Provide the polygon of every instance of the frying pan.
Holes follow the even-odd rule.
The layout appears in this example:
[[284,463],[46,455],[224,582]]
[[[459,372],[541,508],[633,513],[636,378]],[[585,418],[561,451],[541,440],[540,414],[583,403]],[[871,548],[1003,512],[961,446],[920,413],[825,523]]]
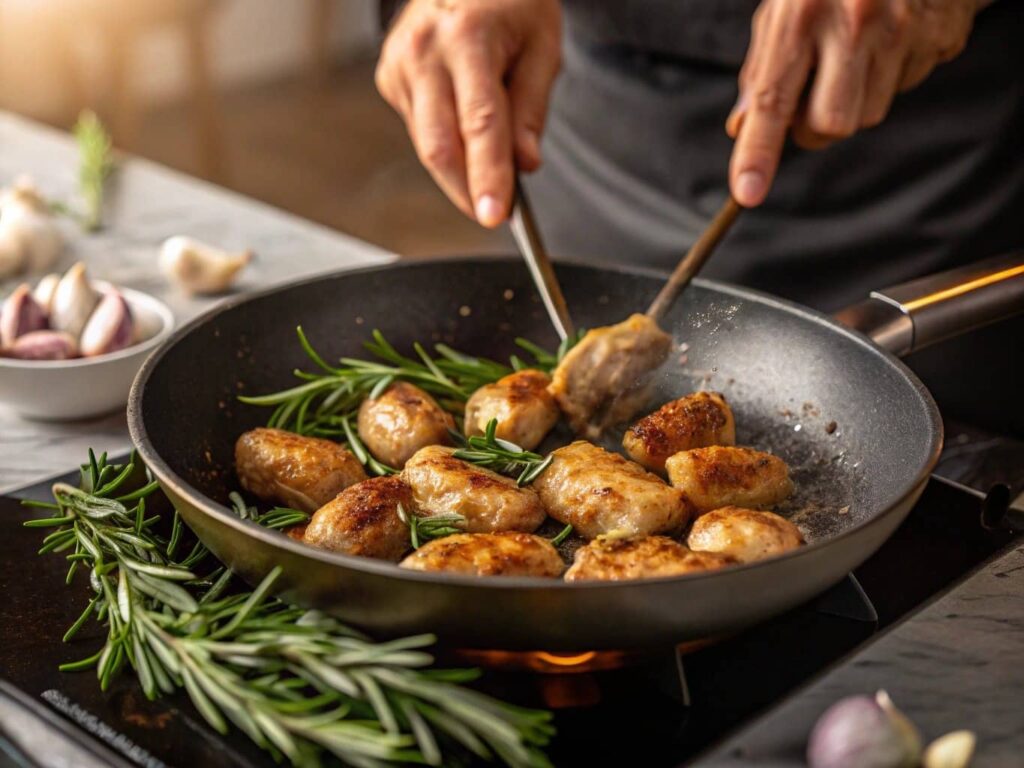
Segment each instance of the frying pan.
[[[899,525],[922,491],[943,443],[938,408],[924,387],[896,357],[866,337],[817,312],[754,291],[703,280],[693,281],[661,323],[687,349],[657,376],[652,406],[703,387],[723,391],[735,410],[739,443],[771,450],[789,461],[798,493],[782,512],[801,525],[809,544],[778,558],[704,574],[646,581],[573,583],[527,578],[484,578],[406,571],[390,563],[317,550],[237,518],[225,505],[229,492],[239,487],[233,468],[233,443],[243,431],[265,424],[269,411],[237,402],[237,395],[269,393],[293,384],[292,369],[309,367],[294,334],[300,324],[326,359],[361,355],[361,344],[376,327],[402,351],[415,342],[443,342],[468,353],[506,360],[520,335],[552,348],[558,343],[524,265],[517,259],[459,259],[401,264],[321,276],[226,302],[181,329],[148,360],[135,381],[127,413],[134,443],[187,523],[220,560],[252,583],[280,564],[279,595],[298,604],[325,609],[381,637],[430,631],[455,647],[566,651],[662,646],[739,629],[784,611],[825,590],[870,556]],[[885,343],[903,353],[954,330],[945,315],[966,303],[979,323],[1024,307],[1024,260],[1019,256],[875,296],[847,314],[847,321],[873,325]],[[661,273],[563,264],[556,269],[577,322],[586,328],[616,322],[650,302],[665,280]]]

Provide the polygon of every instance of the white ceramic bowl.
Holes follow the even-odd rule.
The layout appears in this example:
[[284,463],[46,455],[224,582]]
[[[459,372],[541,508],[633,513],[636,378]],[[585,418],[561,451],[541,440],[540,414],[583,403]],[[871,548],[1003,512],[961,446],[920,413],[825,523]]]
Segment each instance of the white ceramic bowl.
[[[78,420],[110,413],[125,405],[135,375],[147,357],[173,331],[174,319],[171,310],[156,298],[128,288],[118,288],[130,306],[137,327],[142,329],[144,340],[120,351],[90,358],[80,358],[58,361],[31,361],[0,358],[0,402],[27,419],[54,421]],[[93,281],[100,288],[102,281]]]

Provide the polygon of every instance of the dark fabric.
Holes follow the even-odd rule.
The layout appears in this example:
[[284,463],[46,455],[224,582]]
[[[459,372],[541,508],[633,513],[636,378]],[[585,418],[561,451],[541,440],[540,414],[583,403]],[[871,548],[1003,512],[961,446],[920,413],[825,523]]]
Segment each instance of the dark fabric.
[[[956,61],[940,66],[920,88],[898,97],[887,122],[819,153],[787,148],[777,182],[763,207],[745,212],[706,270],[705,274],[763,289],[829,310],[861,297],[869,290],[1024,244],[1024,164],[1021,157],[1024,116],[1024,2],[1000,0],[979,15],[966,51]],[[567,0],[564,67],[553,100],[544,149],[545,167],[527,181],[546,237],[555,255],[598,262],[628,262],[671,268],[725,197],[730,142],[722,127],[736,96],[736,77],[748,40],[754,0]]]

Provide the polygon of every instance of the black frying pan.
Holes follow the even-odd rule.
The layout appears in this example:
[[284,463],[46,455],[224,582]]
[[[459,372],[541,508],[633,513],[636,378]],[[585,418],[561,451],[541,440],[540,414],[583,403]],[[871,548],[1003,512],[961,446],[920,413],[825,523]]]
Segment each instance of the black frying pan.
[[[725,392],[736,413],[739,442],[774,451],[790,463],[798,493],[784,511],[802,527],[809,545],[779,558],[706,574],[639,582],[573,584],[526,578],[481,578],[405,571],[390,563],[319,551],[235,517],[223,503],[238,484],[232,466],[234,441],[243,431],[265,423],[269,411],[238,403],[236,395],[267,393],[292,384],[291,369],[308,365],[296,341],[295,327],[301,324],[324,357],[358,356],[371,328],[379,328],[400,349],[422,342],[444,341],[459,350],[501,359],[512,353],[516,334],[552,347],[558,343],[524,266],[517,260],[458,260],[410,263],[323,276],[229,301],[184,327],[148,360],[135,382],[129,405],[129,423],[137,448],[189,525],[220,560],[252,582],[279,564],[285,571],[278,584],[284,597],[299,604],[323,608],[382,636],[431,631],[461,647],[559,650],[622,649],[669,644],[737,629],[788,609],[833,585],[874,552],[901,522],[922,491],[940,451],[943,430],[936,405],[921,383],[891,354],[822,314],[754,292],[701,280],[690,286],[661,324],[689,346],[685,366],[673,360],[658,378],[652,406],[702,387]],[[557,270],[577,323],[587,328],[614,322],[647,305],[663,283],[663,276],[645,272],[562,265]],[[853,313],[881,327],[888,345],[912,348],[918,342],[911,316],[883,302],[872,302]],[[912,317],[926,319],[930,336],[941,335],[927,303],[916,305]],[[1024,300],[1023,281],[1014,280],[1014,302],[1001,295],[1003,310]]]

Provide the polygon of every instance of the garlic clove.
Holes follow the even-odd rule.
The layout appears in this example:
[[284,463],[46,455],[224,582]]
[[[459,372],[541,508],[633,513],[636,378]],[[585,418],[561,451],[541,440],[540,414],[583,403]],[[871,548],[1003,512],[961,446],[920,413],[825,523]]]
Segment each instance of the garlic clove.
[[976,737],[974,733],[968,730],[958,730],[946,734],[933,741],[925,750],[922,762],[923,768],[968,768],[973,757],[976,745]]
[[212,294],[224,292],[229,288],[239,272],[252,258],[251,251],[231,253],[183,236],[174,236],[163,243],[159,260],[160,269],[167,278],[190,293],[199,294]]
[[33,296],[48,316],[51,311],[54,296],[61,277],[59,273],[50,273],[41,279],[33,292]]
[[118,290],[112,289],[107,291],[91,315],[82,332],[79,342],[81,354],[86,357],[114,352],[129,346],[134,342],[134,324],[130,306]]
[[12,346],[19,337],[29,333],[47,328],[47,319],[44,311],[32,296],[29,284],[22,284],[8,297],[0,311],[0,346]]
[[[24,271],[26,263],[26,249],[24,245],[22,233],[16,228],[0,225],[0,280],[19,274]],[[0,213],[0,222],[2,222],[2,213]]]
[[4,244],[0,250],[12,251],[17,243],[22,255],[22,268],[35,272],[49,268],[56,261],[63,249],[64,239],[56,219],[51,213],[47,202],[28,178],[22,178],[0,195],[0,243]]
[[61,278],[54,293],[51,309],[50,324],[54,329],[67,332],[77,339],[102,296],[94,289],[88,279],[85,266],[82,262],[78,262]]
[[65,332],[49,330],[39,330],[20,336],[6,352],[10,357],[25,360],[63,360],[78,357],[78,347],[74,337]]
[[808,742],[807,761],[810,768],[911,768],[918,765],[921,754],[921,740],[915,726],[893,705],[885,691],[879,691],[876,697],[851,696],[837,702],[824,712],[815,725]]

